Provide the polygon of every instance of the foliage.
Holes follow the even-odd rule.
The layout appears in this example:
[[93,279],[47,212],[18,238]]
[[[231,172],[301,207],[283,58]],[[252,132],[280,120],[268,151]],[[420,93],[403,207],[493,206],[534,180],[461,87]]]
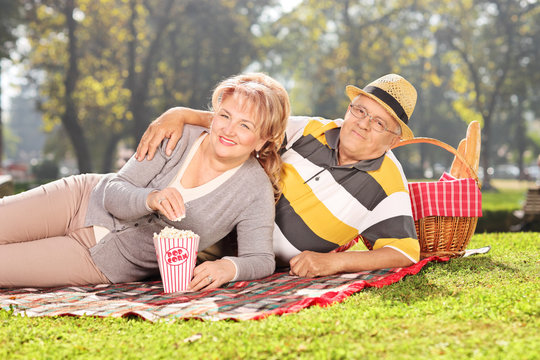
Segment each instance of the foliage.
[[[411,29],[406,25],[414,1],[392,1],[382,2],[360,1],[356,2],[348,1],[325,2],[306,0],[291,12],[272,24],[269,31],[276,38],[272,44],[273,52],[269,53],[268,58],[272,71],[285,74],[293,79],[292,100],[297,113],[330,117],[343,116],[346,109],[347,100],[343,93],[346,84],[364,84],[385,73],[397,72],[418,58],[418,53],[425,53],[417,46],[406,48],[402,46],[401,39]],[[407,42],[414,43],[410,37]]]
[[[454,71],[452,75],[453,89],[459,97],[454,100],[454,107],[466,121],[483,120],[483,133],[482,142],[483,154],[481,162],[485,170],[489,167],[492,148],[496,143],[492,138],[494,123],[504,117],[512,116],[512,112],[500,107],[502,101],[510,95],[504,91],[509,87],[513,88],[512,94],[522,96],[527,92],[527,88],[536,86],[529,76],[539,69],[534,59],[537,51],[534,38],[538,36],[538,27],[536,23],[540,14],[540,7],[536,4],[525,1],[503,0],[490,1],[478,0],[458,2],[441,2],[435,5],[435,12],[439,14],[436,29],[436,38],[446,49],[447,59],[453,59]],[[487,189],[491,186],[490,174],[484,170],[484,182]],[[520,109],[515,123],[522,126],[523,109]],[[510,141],[511,145],[519,145],[520,141],[514,142]],[[519,132],[523,136],[524,128]],[[506,124],[513,123],[507,119]],[[478,42],[484,45],[478,47]],[[519,166],[523,167],[523,160]]]
[[8,156],[13,155],[16,153],[17,145],[20,141],[20,138],[8,127],[4,125],[3,127],[2,125],[2,134],[3,138],[1,142],[3,145],[3,150],[7,155]]
[[[100,1],[76,0],[74,9],[65,17],[65,2],[26,0],[27,35],[31,43],[31,50],[28,55],[30,67],[44,70],[45,79],[41,84],[42,106],[46,128],[50,130],[60,123],[66,112],[65,75],[68,70],[70,55],[77,64],[77,73],[72,98],[77,110],[73,116],[82,130],[74,132],[66,127],[67,133],[74,145],[81,139],[87,139],[92,146],[92,157],[102,159],[100,171],[110,171],[112,155],[119,140],[127,137],[133,145],[150,121],[169,106],[176,105],[199,107],[206,105],[212,87],[223,77],[240,72],[257,54],[250,28],[258,19],[262,10],[272,0],[214,1],[204,0],[178,1],[104,0]],[[77,21],[73,31],[76,52],[71,51],[66,21],[70,16]]]
[[0,0],[0,8],[3,10],[0,13],[0,59],[10,57],[9,52],[14,46],[14,43],[16,39],[15,35],[13,32],[15,28],[19,25],[21,19],[19,12],[19,5],[18,1],[8,0]]
[[33,318],[15,316],[5,311],[0,311],[0,357],[12,359],[33,358],[106,358],[155,359],[188,356],[192,359],[252,359],[256,358],[281,359],[412,359],[425,358],[460,359],[464,358],[485,359],[536,359],[540,350],[538,341],[540,285],[538,279],[540,248],[540,233],[475,235],[471,241],[470,248],[492,245],[489,254],[452,260],[448,263],[435,263],[426,267],[418,274],[386,287],[367,289],[353,295],[344,302],[323,308],[317,306],[286,316],[274,316],[258,321],[235,321],[205,322],[194,320],[152,324],[136,319],[120,319],[83,317]]
[[[532,2],[511,0],[437,1],[349,1],[321,2],[305,0],[293,11],[275,22],[269,31],[274,40],[270,41],[268,59],[270,71],[282,74],[291,84],[291,96],[296,114],[316,115],[334,118],[343,116],[348,100],[343,93],[346,84],[355,84],[362,86],[385,73],[392,72],[404,74],[418,88],[419,100],[410,126],[417,136],[435,137],[456,147],[465,134],[466,124],[476,119],[488,125],[483,133],[484,143],[485,170],[491,163],[489,156],[494,146],[504,158],[511,153],[518,159],[518,154],[535,147],[533,127],[528,126],[516,127],[521,121],[512,121],[511,116],[523,119],[527,110],[534,109],[534,95],[529,89],[537,88],[538,61],[534,61],[538,55],[536,43],[539,35],[538,21],[539,5]],[[418,168],[420,175],[426,167],[436,162],[447,163],[445,155],[440,152],[432,152],[428,144],[399,150],[408,168]],[[521,89],[522,107],[518,114],[513,103],[506,112],[500,106],[503,102],[507,104],[516,91],[510,91],[511,86]],[[516,136],[509,138],[507,132],[493,130],[495,121],[498,129],[505,125],[514,129]],[[486,175],[486,188],[490,181]]]
[[[10,58],[10,51],[14,46],[16,39],[14,32],[15,28],[19,25],[20,19],[19,8],[19,4],[17,1],[9,0],[0,0],[0,9],[3,9],[0,13],[0,60],[6,58]],[[1,111],[2,107],[0,103],[0,168],[2,168],[2,161],[4,157],[4,139],[7,135],[3,123]],[[0,79],[1,77],[2,67],[0,63]],[[0,88],[0,95],[2,92]]]
[[[419,98],[410,126],[418,136],[434,137],[456,147],[465,134],[467,123],[476,119],[483,123],[483,169],[501,163],[515,162],[522,168],[540,152],[538,111],[539,57],[537,42],[540,35],[540,4],[530,0],[416,0],[396,1],[348,0],[326,1],[302,0],[288,13],[277,0],[100,0],[22,0],[27,18],[26,34],[32,46],[27,59],[29,67],[42,70],[42,107],[49,130],[64,117],[69,100],[77,110],[72,116],[80,126],[79,135],[66,128],[68,137],[87,139],[94,167],[98,171],[110,171],[116,146],[122,140],[133,146],[149,122],[170,106],[207,107],[211,88],[223,77],[246,70],[262,70],[281,80],[290,92],[294,114],[337,118],[343,116],[348,102],[343,90],[347,84],[366,85],[369,81],[389,72],[401,73],[417,87]],[[416,169],[420,174],[435,163],[449,164],[449,156],[424,144],[399,150],[405,167]],[[75,56],[78,73],[72,94],[66,94],[65,86],[70,54]],[[76,21],[73,33],[77,51],[70,51],[65,4],[75,1],[71,15]]]

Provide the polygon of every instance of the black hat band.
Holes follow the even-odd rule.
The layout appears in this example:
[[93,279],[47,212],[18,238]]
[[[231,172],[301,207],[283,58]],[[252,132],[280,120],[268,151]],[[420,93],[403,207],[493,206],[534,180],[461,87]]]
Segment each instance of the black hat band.
[[391,95],[385,91],[375,86],[367,86],[362,90],[375,96],[381,100],[391,108],[395,113],[398,117],[400,119],[406,124],[408,124],[408,117],[405,111],[398,101]]

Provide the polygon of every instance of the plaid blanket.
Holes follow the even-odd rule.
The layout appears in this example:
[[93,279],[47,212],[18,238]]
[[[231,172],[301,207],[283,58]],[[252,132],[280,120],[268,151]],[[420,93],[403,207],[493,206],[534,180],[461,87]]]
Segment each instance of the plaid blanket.
[[337,275],[315,278],[301,278],[283,273],[276,273],[261,280],[245,282],[235,282],[219,289],[194,292],[164,294],[161,281],[127,283],[121,284],[40,289],[33,288],[11,289],[0,289],[0,308],[30,317],[68,315],[72,316],[123,317],[136,316],[151,321],[193,318],[205,320],[215,320],[230,319],[238,320],[261,319],[269,316],[296,312],[314,305],[326,306],[341,301],[366,287],[381,287],[395,283],[407,275],[417,274],[429,261],[447,261],[447,258],[430,257],[406,268],[396,268]]

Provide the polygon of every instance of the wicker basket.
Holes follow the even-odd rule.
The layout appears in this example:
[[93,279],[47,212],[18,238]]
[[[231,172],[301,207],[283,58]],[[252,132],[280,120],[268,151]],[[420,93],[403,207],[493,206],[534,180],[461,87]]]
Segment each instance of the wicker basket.
[[[470,240],[475,231],[478,219],[477,217],[459,217],[437,216],[428,216],[415,221],[415,225],[418,238],[420,245],[420,257],[421,259],[433,256],[458,257],[463,255]],[[480,184],[476,172],[458,151],[449,145],[438,140],[429,138],[414,138],[414,139],[402,141],[396,147],[416,143],[427,143],[436,145],[452,153],[465,165],[470,177],[474,179],[480,189]]]
[[455,217],[433,216],[429,216],[415,221],[416,230],[420,245],[420,258],[422,259],[432,256],[459,257],[463,255],[472,235],[474,234],[478,218],[476,217]]

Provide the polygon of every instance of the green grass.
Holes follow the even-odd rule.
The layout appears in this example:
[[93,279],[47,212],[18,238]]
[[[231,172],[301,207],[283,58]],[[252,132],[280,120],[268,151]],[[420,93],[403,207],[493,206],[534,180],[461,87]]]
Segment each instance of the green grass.
[[497,179],[493,179],[492,184],[496,191],[482,191],[482,206],[484,210],[497,211],[501,210],[510,212],[512,211],[521,209],[525,200],[527,189],[531,187],[536,187],[535,183],[530,181],[509,180]]
[[[346,301],[325,308],[313,307],[295,314],[255,321],[234,322],[230,321],[208,322],[193,320],[154,324],[137,319],[113,319],[61,317],[57,318],[25,318],[0,310],[0,359],[69,359],[73,358],[164,359],[180,358],[191,359],[250,359],[254,358],[277,359],[432,359],[538,359],[540,355],[540,280],[540,233],[497,233],[474,235],[469,248],[491,245],[492,249],[488,254],[452,260],[448,263],[430,263],[418,274],[381,289],[368,289],[349,297]],[[196,334],[201,334],[200,339],[190,342],[183,341]]]
[[482,210],[499,211],[512,211],[522,209],[525,198],[525,192],[520,190],[505,190],[500,192],[482,192]]

